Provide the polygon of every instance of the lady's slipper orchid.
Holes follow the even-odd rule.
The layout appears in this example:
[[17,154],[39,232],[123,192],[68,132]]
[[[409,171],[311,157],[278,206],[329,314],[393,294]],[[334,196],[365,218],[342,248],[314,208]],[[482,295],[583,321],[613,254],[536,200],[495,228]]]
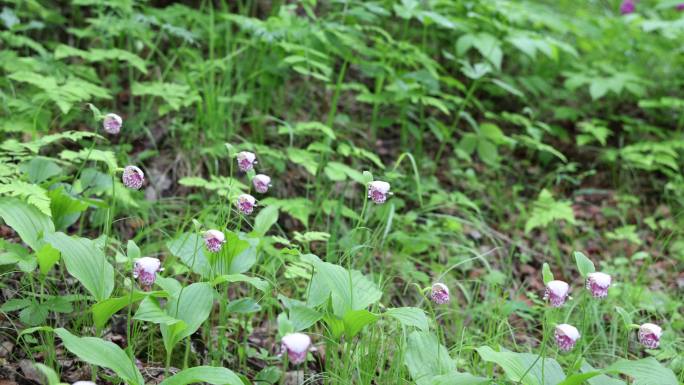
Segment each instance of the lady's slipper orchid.
[[132,165],[130,165],[124,168],[122,179],[123,185],[129,188],[137,190],[141,188],[143,184],[144,180],[144,175],[143,171],[139,168]]
[[311,338],[307,334],[301,333],[291,333],[286,335],[282,339],[282,349],[287,352],[289,361],[290,362],[295,365],[299,364],[305,361],[308,350],[309,351],[311,344]]
[[576,342],[580,337],[580,333],[575,327],[568,324],[561,324],[556,326],[554,336],[559,349],[562,351],[570,351],[575,346]]

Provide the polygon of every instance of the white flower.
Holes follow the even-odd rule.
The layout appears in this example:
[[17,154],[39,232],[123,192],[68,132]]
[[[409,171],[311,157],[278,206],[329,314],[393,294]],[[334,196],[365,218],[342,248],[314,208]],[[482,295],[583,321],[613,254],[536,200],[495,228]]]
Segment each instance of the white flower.
[[638,338],[640,343],[646,347],[650,349],[654,349],[658,348],[660,342],[660,338],[662,334],[662,329],[658,325],[650,323],[645,323],[640,326],[638,334]]
[[143,257],[136,260],[134,266],[133,274],[134,278],[138,278],[141,286],[146,289],[150,288],[156,279],[156,274],[161,271],[161,263],[159,259],[150,257]]
[[612,280],[610,275],[600,272],[594,272],[587,275],[586,285],[587,289],[591,291],[593,297],[598,298],[602,298],[607,296],[608,292],[608,288],[610,287]]
[[307,334],[301,333],[291,333],[286,335],[282,339],[282,344],[283,350],[286,350],[288,355],[289,360],[292,364],[296,365],[305,361],[307,353],[311,345],[311,338]]
[[559,307],[563,305],[567,298],[569,294],[569,286],[566,282],[558,280],[555,280],[548,282],[545,293],[544,298],[550,302],[553,307]]
[[431,288],[431,300],[435,303],[440,305],[448,303],[450,300],[450,295],[448,287],[442,283],[434,283]]
[[205,244],[208,250],[212,252],[218,252],[222,246],[225,241],[225,237],[224,233],[218,230],[212,230],[208,230],[204,233],[203,237],[205,241]]
[[109,134],[115,135],[119,133],[122,125],[122,119],[118,114],[110,113],[104,116],[103,123],[103,130]]
[[237,153],[237,160],[240,171],[246,172],[253,169],[254,164],[258,163],[256,161],[256,156],[253,152],[244,151]]
[[252,196],[248,194],[241,194],[237,200],[237,205],[238,209],[242,214],[246,215],[250,215],[253,211],[256,204],[256,199]]
[[556,326],[555,333],[554,333],[556,342],[558,346],[561,351],[569,351],[575,346],[576,342],[580,337],[580,333],[574,326],[567,324],[561,324]]
[[271,179],[269,176],[262,174],[256,174],[253,179],[253,183],[255,190],[259,193],[266,193],[271,185]]
[[386,182],[382,181],[374,181],[369,183],[368,190],[368,198],[372,199],[375,203],[380,204],[385,202],[387,198],[390,194],[390,184]]
[[125,186],[129,188],[137,190],[141,188],[143,184],[144,180],[144,175],[143,171],[139,168],[133,165],[129,165],[124,169],[122,177],[122,181]]

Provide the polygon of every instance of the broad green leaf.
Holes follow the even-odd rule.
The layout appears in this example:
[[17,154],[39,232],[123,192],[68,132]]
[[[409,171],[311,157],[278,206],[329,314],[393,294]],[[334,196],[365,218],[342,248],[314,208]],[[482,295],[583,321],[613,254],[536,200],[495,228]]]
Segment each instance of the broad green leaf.
[[34,367],[43,374],[47,381],[47,385],[60,385],[62,384],[56,372],[51,368],[43,364],[39,363],[33,363]]
[[450,373],[431,377],[427,377],[416,382],[417,385],[476,385],[487,384],[491,382],[491,379],[475,376],[469,373],[462,373],[454,371]]
[[261,236],[265,235],[268,230],[278,221],[278,216],[279,214],[277,206],[267,206],[259,211],[254,221],[253,231]]
[[33,157],[30,161],[20,165],[20,170],[27,175],[30,182],[33,183],[40,183],[62,172],[62,168],[56,164],[53,160],[43,157]]
[[289,310],[289,320],[293,328],[293,331],[296,332],[304,330],[308,328],[314,324],[321,319],[323,315],[315,310],[312,309],[305,306],[292,306]]
[[486,345],[476,349],[483,360],[495,363],[503,368],[507,378],[511,381],[515,382],[519,382],[525,385],[556,385],[565,379],[565,374],[557,361],[551,358],[539,358],[537,354],[506,352],[497,352]]
[[44,324],[48,314],[48,308],[41,304],[36,302],[32,302],[29,306],[21,310],[19,314],[19,318],[21,322],[29,326],[34,326]]
[[423,331],[427,331],[429,326],[428,319],[423,310],[415,307],[402,307],[400,308],[389,308],[384,314],[399,321],[404,326],[411,327],[415,327]]
[[595,272],[595,267],[592,261],[581,252],[577,251],[573,253],[579,273],[580,273],[585,279],[589,273]]
[[95,324],[99,329],[103,329],[107,322],[111,317],[114,314],[125,307],[130,303],[135,303],[146,297],[148,293],[136,291],[132,295],[125,295],[121,297],[110,298],[100,302],[92,306],[91,310],[93,314],[93,320]]
[[229,231],[225,233],[226,237],[226,241],[221,250],[217,253],[210,253],[206,255],[213,275],[222,275],[242,273],[248,270],[256,263],[256,247],[259,241],[257,238],[246,237],[243,233],[238,234]]
[[47,193],[50,199],[50,208],[52,215],[54,225],[57,230],[63,231],[76,222],[80,216],[82,212],[86,210],[89,206],[88,202],[73,197],[65,191],[64,186],[59,187],[51,190]]
[[204,242],[201,236],[191,233],[184,233],[174,240],[167,242],[167,246],[171,254],[181,259],[182,262],[194,272],[202,276],[209,277],[212,271],[205,253]]
[[212,308],[214,297],[214,291],[209,283],[203,282],[199,283],[195,283],[183,288],[168,299],[165,310],[168,315],[174,318],[179,319],[185,323],[184,325],[179,322],[172,325],[161,324],[160,326],[166,349],[169,353],[177,343],[184,338],[194,333],[208,317]]
[[363,174],[349,166],[345,164],[337,162],[329,162],[326,166],[324,170],[325,173],[328,178],[333,181],[343,181],[348,179],[354,180],[355,182],[363,184],[365,181]]
[[135,260],[140,258],[141,256],[141,252],[139,248],[136,243],[132,240],[127,241],[127,249],[126,253],[129,260],[131,261],[135,261]]
[[257,312],[261,310],[261,306],[252,298],[241,298],[229,302],[226,308],[226,310],[230,313],[248,314]]
[[[585,381],[591,385],[627,385],[624,381],[610,377],[604,374],[600,374],[589,378]],[[583,359],[580,369],[582,373],[592,373],[598,371]]]
[[576,373],[567,377],[566,379],[556,385],[581,385],[590,379],[595,378],[603,373],[599,371],[594,371],[592,372],[580,373]]
[[451,358],[447,349],[439,343],[437,336],[429,332],[423,331],[414,331],[408,337],[405,358],[405,362],[411,376],[415,381],[419,381],[424,378],[429,378],[440,375],[445,375],[456,371],[456,362]]
[[11,265],[16,264],[21,271],[28,273],[32,272],[36,267],[36,257],[20,244],[10,242],[0,239],[0,265]]
[[44,240],[56,249],[60,251],[68,272],[80,281],[84,286],[98,302],[106,299],[110,296],[114,286],[114,271],[113,267],[106,259],[104,252],[91,240],[86,238],[70,237],[63,233],[59,232],[56,232],[45,235]]
[[222,275],[217,277],[213,279],[212,284],[215,285],[226,282],[243,282],[248,283],[263,292],[267,292],[270,288],[270,284],[266,281],[262,279],[255,277],[250,277],[243,274],[231,274],[227,275]]
[[87,149],[83,149],[77,152],[69,150],[65,150],[60,153],[60,158],[65,160],[74,161],[78,160],[86,162],[87,161],[99,161],[105,163],[108,167],[109,172],[112,173],[118,168],[115,154],[111,151],[88,148]]
[[141,321],[145,321],[154,323],[171,325],[182,321],[168,315],[160,306],[156,298],[147,295],[141,302],[133,318]]
[[332,314],[328,314],[323,317],[324,321],[328,327],[330,331],[330,333],[334,339],[339,339],[345,331],[345,327],[344,323],[342,319]]
[[498,165],[498,152],[497,148],[495,144],[487,140],[480,138],[477,143],[477,153],[480,159],[486,163],[490,165]]
[[267,198],[262,200],[262,204],[269,206],[273,205],[278,207],[281,211],[285,212],[301,222],[304,226],[308,226],[308,217],[316,210],[313,206],[313,202],[305,198],[281,199]]
[[616,362],[604,369],[605,372],[618,372],[633,378],[632,385],[676,385],[679,383],[675,375],[672,370],[664,366],[651,356],[640,360],[627,360],[623,359]]
[[320,281],[327,289],[331,293],[334,313],[339,317],[343,317],[348,311],[365,309],[372,304],[380,300],[382,293],[375,284],[358,271],[354,270],[350,272],[341,266],[321,261],[318,257],[309,254],[302,257],[305,261],[313,264],[316,270],[316,275],[320,275]]
[[41,239],[43,235],[54,231],[54,225],[48,216],[41,212],[35,207],[17,199],[11,198],[0,198],[0,215],[6,224],[17,232],[23,241],[34,250],[39,250],[43,243]]
[[345,313],[342,319],[344,323],[345,333],[349,338],[356,336],[365,326],[370,324],[378,320],[379,316],[370,312],[367,310],[352,310]]
[[135,364],[121,348],[114,343],[93,337],[78,337],[63,328],[58,328],[53,331],[61,338],[65,348],[85,362],[110,369],[130,385],[144,385],[144,380],[137,368]]
[[200,366],[196,367],[190,368],[181,371],[163,381],[158,385],[184,385],[196,383],[208,383],[214,385],[244,385],[241,379],[232,371],[226,368],[207,366]]
[[49,243],[45,243],[41,249],[36,252],[37,261],[41,272],[45,276],[59,260],[60,256],[60,251],[52,247]]

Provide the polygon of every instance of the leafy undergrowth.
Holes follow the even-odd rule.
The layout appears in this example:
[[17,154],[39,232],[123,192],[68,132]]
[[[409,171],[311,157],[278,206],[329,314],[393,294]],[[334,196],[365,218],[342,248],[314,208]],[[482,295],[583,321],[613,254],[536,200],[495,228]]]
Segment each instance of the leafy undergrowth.
[[9,1],[0,14],[1,131],[0,154],[0,372],[1,384],[58,384],[92,380],[99,384],[445,384],[676,384],[684,382],[682,289],[684,285],[683,102],[681,98],[683,18],[676,1],[578,3],[574,1],[253,1],[203,2],[197,7],[161,2],[79,0],[68,3]]

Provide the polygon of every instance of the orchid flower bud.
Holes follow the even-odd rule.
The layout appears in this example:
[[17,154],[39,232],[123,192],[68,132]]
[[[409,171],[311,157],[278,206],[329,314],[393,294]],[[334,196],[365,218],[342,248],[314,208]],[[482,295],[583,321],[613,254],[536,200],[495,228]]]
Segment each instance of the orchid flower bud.
[[561,324],[556,326],[554,334],[555,338],[558,348],[562,351],[568,351],[572,350],[580,336],[579,331],[575,327],[568,324]]
[[372,199],[376,204],[380,204],[384,203],[387,199],[390,194],[391,196],[390,189],[390,184],[386,182],[382,181],[374,181],[369,183],[368,190],[368,198]]
[[598,298],[603,298],[607,296],[610,285],[612,280],[610,275],[600,272],[595,272],[587,274],[586,288],[591,291],[593,297]]
[[241,194],[237,200],[237,205],[238,209],[242,214],[246,215],[250,215],[253,211],[256,204],[256,199],[252,196],[248,194]]
[[645,323],[640,326],[638,334],[638,339],[641,344],[650,349],[654,349],[658,348],[660,342],[660,338],[662,334],[662,329],[657,325],[650,323]]
[[141,188],[143,184],[144,180],[144,175],[143,171],[139,168],[135,166],[130,165],[126,166],[123,172],[122,179],[124,186],[133,189],[137,190]]
[[271,179],[269,176],[262,174],[259,174],[255,175],[252,181],[255,189],[258,193],[266,193],[271,185]]
[[141,286],[146,290],[150,288],[156,279],[156,274],[164,269],[161,268],[161,263],[159,259],[150,257],[143,257],[136,260],[134,265],[133,276],[138,279]]
[[546,290],[545,289],[544,299],[549,301],[553,307],[561,307],[565,302],[568,297],[569,293],[569,286],[566,282],[558,280],[554,280],[547,283]]
[[255,154],[251,152],[246,151],[242,151],[237,154],[237,158],[238,166],[241,171],[246,172],[253,169],[255,163],[257,163]]
[[442,283],[434,283],[431,288],[431,293],[430,297],[432,301],[436,304],[440,305],[448,303],[450,300],[450,296],[448,287]]
[[285,335],[282,339],[282,350],[287,351],[289,362],[295,365],[299,364],[305,361],[308,350],[309,351],[311,344],[311,338],[307,334],[301,333],[292,333]]
[[203,235],[203,236],[207,249],[212,252],[219,252],[225,242],[225,236],[223,232],[218,230],[212,230],[207,230]]
[[118,114],[110,113],[104,116],[103,123],[103,128],[106,133],[110,134],[115,135],[119,133],[122,126],[122,119]]

